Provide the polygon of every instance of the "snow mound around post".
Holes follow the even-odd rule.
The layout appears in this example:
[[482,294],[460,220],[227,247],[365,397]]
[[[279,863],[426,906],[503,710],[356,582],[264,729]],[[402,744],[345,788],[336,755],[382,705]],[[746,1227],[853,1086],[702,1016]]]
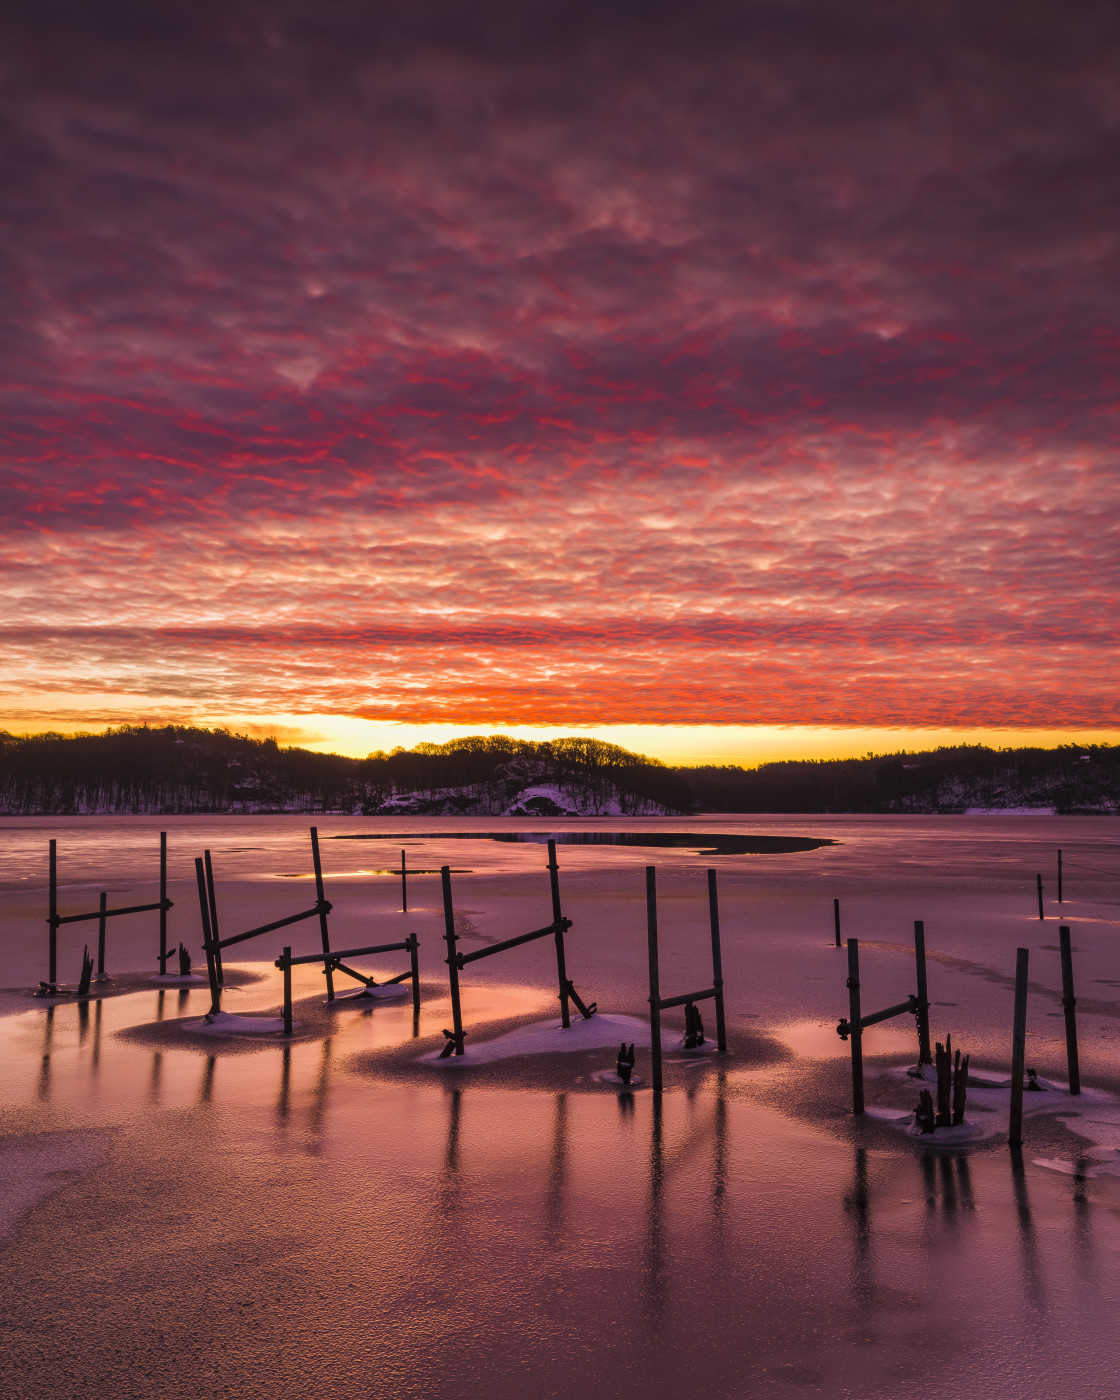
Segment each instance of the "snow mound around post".
[[395,983],[362,987],[337,993],[335,1001],[375,1000],[398,1000],[412,997],[411,987],[406,984]]
[[[652,1043],[649,1023],[637,1017],[597,1013],[588,1020],[574,1014],[571,1026],[566,1029],[552,1018],[523,1026],[486,1041],[472,1042],[468,1031],[465,1056],[441,1058],[438,1049],[418,1057],[418,1062],[445,1068],[484,1064],[534,1055],[617,1049],[621,1042],[649,1049]],[[675,1051],[682,1047],[679,1034],[662,1032],[662,1050]]]
[[263,1017],[243,1016],[225,1012],[209,1013],[198,1022],[187,1022],[183,1028],[194,1033],[206,1035],[261,1035],[272,1034],[284,1031],[284,1020],[280,1017]]
[[[867,1115],[905,1133],[922,1146],[961,1145],[989,1140],[1007,1133],[1010,1123],[1011,1078],[998,1072],[969,1071],[967,1087],[966,1121],[956,1127],[938,1128],[932,1133],[922,1133],[916,1124],[914,1111],[904,1112],[896,1107],[867,1107]],[[1059,1116],[1073,1132],[1087,1139],[1109,1162],[1120,1148],[1120,1098],[1106,1091],[1084,1086],[1078,1096],[1070,1095],[1067,1084],[1036,1076],[1032,1082],[1037,1088],[1023,1087],[1023,1119],[1047,1113]],[[915,1098],[924,1084],[936,1084],[936,1070],[931,1066],[923,1066],[920,1075],[913,1070],[897,1067],[887,1072],[887,1078],[913,1082]],[[1038,1164],[1065,1170],[1049,1160]]]

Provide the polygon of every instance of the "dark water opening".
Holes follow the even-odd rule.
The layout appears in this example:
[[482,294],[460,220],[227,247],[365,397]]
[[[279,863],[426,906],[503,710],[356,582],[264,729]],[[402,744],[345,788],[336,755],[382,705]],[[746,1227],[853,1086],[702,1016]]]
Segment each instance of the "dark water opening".
[[367,833],[332,836],[330,840],[378,840],[398,842],[405,840],[487,839],[501,842],[539,844],[552,840],[558,845],[594,845],[689,849],[705,855],[781,854],[803,852],[838,843],[832,839],[752,834],[653,832],[526,831],[506,832],[483,831],[468,832]]

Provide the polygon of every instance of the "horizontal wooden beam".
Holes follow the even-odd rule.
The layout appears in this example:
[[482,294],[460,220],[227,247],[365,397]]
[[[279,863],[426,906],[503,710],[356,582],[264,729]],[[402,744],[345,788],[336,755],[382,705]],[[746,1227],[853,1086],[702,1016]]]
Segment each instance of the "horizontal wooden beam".
[[482,959],[539,938],[565,931],[573,925],[571,920],[565,918],[544,927],[467,954],[457,953],[455,957],[457,967],[461,969],[468,963]]
[[658,1009],[663,1010],[690,1003],[718,996],[721,988],[713,987],[705,990],[658,1000]]
[[[153,903],[135,906],[107,909],[103,911],[99,909],[90,912],[54,918],[53,922],[55,926],[99,919],[103,916],[108,917],[170,909],[174,905],[170,899]],[[48,919],[49,924],[53,920]]]

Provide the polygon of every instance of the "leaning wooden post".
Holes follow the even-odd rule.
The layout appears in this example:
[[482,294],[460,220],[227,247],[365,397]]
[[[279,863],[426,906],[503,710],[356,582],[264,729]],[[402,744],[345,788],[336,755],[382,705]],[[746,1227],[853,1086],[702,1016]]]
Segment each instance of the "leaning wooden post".
[[1057,858],[1057,900],[1058,904],[1063,904],[1063,867],[1062,850],[1058,847]]
[[864,1112],[864,1094],[859,966],[859,943],[857,938],[849,938],[847,942],[848,960],[849,1019],[851,1046],[851,1061],[853,1104],[853,1112],[856,1116]]
[[406,944],[410,958],[413,1010],[414,1018],[418,1018],[420,1011],[420,997],[418,959],[418,938],[414,931],[408,937]]
[[160,975],[166,975],[167,949],[167,832],[163,830],[160,834],[160,899],[159,926],[160,948],[159,957]]
[[283,948],[282,958],[283,972],[284,1001],[283,1006],[284,1034],[289,1037],[293,1033],[292,1010],[292,951],[290,945]]
[[106,912],[107,906],[107,892],[102,891],[99,897],[98,949],[97,960],[97,979],[102,980],[105,976],[105,949],[107,916]]
[[658,938],[656,900],[655,867],[647,866],[646,871],[647,930],[649,967],[652,1081],[652,1088],[659,1093],[663,1087],[662,1073],[661,1014],[659,982]]
[[49,841],[49,956],[48,985],[53,992],[57,982],[57,932],[58,924],[57,901],[57,844],[55,838]]
[[1017,949],[1011,1077],[1011,1097],[1008,1144],[1013,1147],[1021,1145],[1025,1062],[1025,1046],[1029,950],[1025,948]]
[[209,901],[204,862],[202,858],[195,858],[195,864],[204,944],[207,960],[207,968],[211,999],[210,1015],[220,1013],[221,984],[218,978],[214,952],[214,943],[210,920]]
[[548,853],[548,866],[550,879],[558,982],[563,1028],[570,1028],[570,1015],[562,914],[558,877],[558,867],[556,859],[555,840],[549,839],[547,843]]
[[464,1054],[464,1036],[462,1022],[458,975],[455,947],[458,937],[454,929],[454,916],[451,891],[450,870],[449,866],[443,866],[440,871],[442,887],[445,921],[445,937],[448,953],[447,960],[452,1004],[454,1053],[460,1056]]
[[715,869],[707,869],[712,950],[713,974],[713,986],[717,992],[715,997],[717,1034],[717,1049],[722,1052],[726,1051],[726,1037],[720,931]]
[[1071,936],[1069,926],[1060,926],[1059,939],[1063,992],[1062,1002],[1064,1011],[1068,1074],[1071,1095],[1078,1095],[1080,1091],[1079,1063],[1072,964]]
[[335,998],[332,966],[330,960],[329,930],[327,920],[327,910],[318,839],[317,828],[311,826],[310,831],[312,848],[318,911],[327,990],[327,1001],[332,1002]]
[[210,926],[216,977],[219,984],[224,986],[224,976],[216,902],[216,891],[210,849],[205,849],[204,854],[204,865],[209,911]]
[[407,887],[406,864],[406,851],[402,847],[401,852],[401,884],[402,912],[407,912]]
[[926,955],[924,933],[924,921],[916,920],[914,924],[914,938],[918,1003],[917,1012],[917,1025],[919,1044],[919,1066],[932,1064],[929,1027],[929,1007],[926,968]]
[[1036,877],[1037,885],[1038,913],[1039,921],[1044,920],[1043,891],[1042,876],[1040,872]]
[[834,912],[835,947],[840,949],[843,945],[841,935],[840,910],[840,902],[838,898],[833,898]]

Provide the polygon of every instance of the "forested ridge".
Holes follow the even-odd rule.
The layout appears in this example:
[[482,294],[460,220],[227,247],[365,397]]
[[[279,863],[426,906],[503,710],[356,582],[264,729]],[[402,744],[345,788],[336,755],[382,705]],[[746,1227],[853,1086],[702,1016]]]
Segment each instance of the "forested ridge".
[[840,813],[928,813],[976,810],[1032,810],[1087,814],[1120,812],[1120,748],[1106,745],[1008,749],[967,746],[835,760],[782,761],[747,769],[737,766],[673,767],[596,739],[577,736],[538,742],[495,736],[477,736],[356,758],[312,752],[215,728],[124,726],[101,734],[0,736],[0,811],[12,815],[103,813],[324,812],[379,814],[647,815],[704,812]]

